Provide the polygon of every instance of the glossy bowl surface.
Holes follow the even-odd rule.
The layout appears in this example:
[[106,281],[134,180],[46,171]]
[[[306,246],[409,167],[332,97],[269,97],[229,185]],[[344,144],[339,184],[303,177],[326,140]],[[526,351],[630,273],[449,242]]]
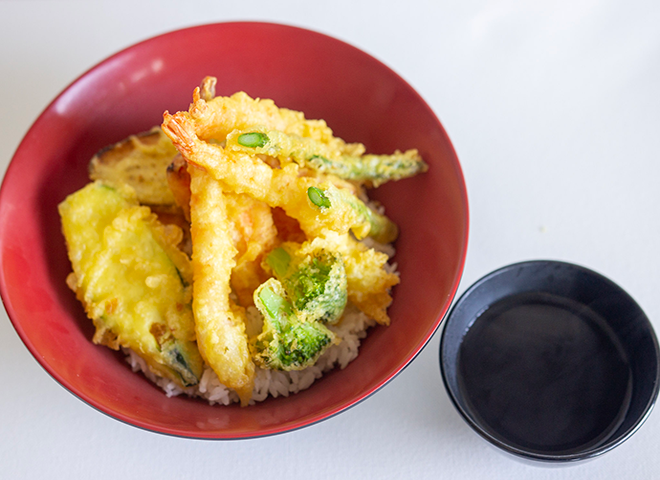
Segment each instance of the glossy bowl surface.
[[[455,295],[465,260],[468,232],[468,211],[466,189],[457,156],[440,122],[425,102],[400,76],[367,54],[332,37],[295,27],[263,23],[228,23],[199,26],[168,33],[134,45],[101,62],[71,84],[44,111],[25,136],[8,168],[0,193],[0,292],[12,324],[31,353],[53,378],[80,399],[112,417],[138,427],[165,434],[208,439],[248,438],[285,432],[326,419],[359,402],[383,386],[413,360],[434,333]],[[396,257],[403,282],[394,289],[394,304],[390,307],[391,326],[374,328],[362,344],[360,356],[344,370],[329,373],[309,390],[286,398],[271,399],[249,408],[211,406],[185,397],[169,398],[142,376],[132,373],[120,354],[91,343],[93,327],[64,281],[70,270],[56,208],[60,201],[87,182],[87,162],[100,148],[161,123],[163,112],[187,109],[194,89],[206,74],[218,77],[217,95],[229,95],[241,89],[253,97],[272,98],[279,106],[304,111],[307,118],[323,118],[344,140],[363,142],[369,151],[379,154],[416,147],[431,167],[427,174],[381,187],[372,197],[381,201],[401,228]]]
[[658,341],[649,320],[639,306],[624,290],[602,275],[580,266],[556,261],[531,261],[504,267],[484,277],[466,291],[451,310],[444,327],[440,350],[440,362],[444,383],[456,408],[472,428],[488,441],[510,453],[532,460],[563,462],[588,459],[609,451],[630,437],[648,417],[657,398],[660,376]]

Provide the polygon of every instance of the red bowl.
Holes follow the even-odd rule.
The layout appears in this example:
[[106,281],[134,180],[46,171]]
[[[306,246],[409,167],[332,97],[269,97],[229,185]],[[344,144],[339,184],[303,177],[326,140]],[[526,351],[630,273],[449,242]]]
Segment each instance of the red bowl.
[[[465,261],[468,233],[468,211],[466,189],[457,156],[443,127],[424,100],[397,74],[364,52],[328,36],[289,26],[261,23],[225,23],[188,28],[152,38],[113,55],[77,79],[48,106],[25,136],[10,164],[0,191],[0,292],[11,322],[28,349],[49,374],[81,400],[114,418],[151,431],[186,437],[219,439],[255,437],[285,432],[326,419],[365,399],[388,382],[415,358],[437,329],[456,292]],[[402,228],[396,255],[402,283],[395,288],[390,327],[374,327],[362,344],[359,356],[347,368],[330,372],[308,390],[286,398],[269,399],[249,408],[214,406],[187,397],[169,398],[140,374],[134,374],[118,352],[92,344],[93,326],[64,281],[70,270],[56,205],[87,182],[87,162],[100,148],[160,123],[163,111],[187,110],[193,90],[207,74],[218,77],[217,95],[229,95],[241,89],[253,97],[271,98],[280,106],[303,111],[308,118],[323,118],[344,140],[363,142],[372,153],[387,153],[416,147],[430,166],[427,174],[382,186],[372,195],[386,206],[388,215]]]

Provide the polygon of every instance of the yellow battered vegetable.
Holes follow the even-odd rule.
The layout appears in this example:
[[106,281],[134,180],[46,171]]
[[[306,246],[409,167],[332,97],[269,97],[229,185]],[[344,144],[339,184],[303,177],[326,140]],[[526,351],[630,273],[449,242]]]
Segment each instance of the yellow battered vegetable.
[[235,263],[236,249],[233,244],[228,225],[226,200],[218,182],[200,169],[190,167],[191,183],[191,230],[193,245],[193,307],[198,344],[200,351],[206,362],[214,371],[222,383],[237,392],[243,405],[247,405],[252,394],[255,370],[248,346],[245,330],[245,311],[230,301],[230,276]]
[[323,237],[318,237],[297,247],[292,244],[287,248],[298,248],[298,255],[308,255],[312,252],[322,250],[336,253],[340,255],[342,259],[346,276],[348,299],[350,301],[367,315],[383,325],[389,325],[390,321],[386,311],[392,301],[389,291],[391,287],[399,283],[399,278],[397,274],[388,272],[385,268],[388,260],[388,255],[367,247],[363,244],[356,241],[348,234],[340,235],[333,232],[326,232]]
[[161,225],[147,207],[138,206],[132,191],[126,187],[120,191],[96,181],[68,197],[58,207],[73,269],[67,283],[76,293],[96,327],[93,341],[116,349],[123,347],[130,348],[143,358],[154,373],[171,379],[183,386],[197,385],[203,369],[203,363],[194,341],[195,336],[191,306],[191,268],[187,257],[175,247],[182,235],[179,229]]
[[89,164],[89,175],[92,180],[100,180],[113,184],[128,184],[135,190],[139,203],[151,206],[157,205],[175,207],[175,199],[166,181],[167,168],[178,153],[176,149],[159,127],[155,127],[151,130],[138,135],[132,135],[125,140],[102,150],[93,157]]
[[322,247],[340,254],[344,262],[346,272],[348,288],[348,299],[367,315],[383,325],[389,325],[390,321],[387,310],[392,301],[390,294],[390,288],[399,283],[399,275],[386,270],[388,258],[386,254],[374,250],[355,240],[346,234],[340,235],[333,232],[327,232],[323,238],[314,239],[311,243],[311,247]]

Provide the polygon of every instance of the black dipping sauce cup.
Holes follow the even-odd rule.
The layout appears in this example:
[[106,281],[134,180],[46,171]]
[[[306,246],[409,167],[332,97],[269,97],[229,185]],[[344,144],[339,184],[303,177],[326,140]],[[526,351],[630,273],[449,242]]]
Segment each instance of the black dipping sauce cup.
[[612,281],[583,267],[557,261],[531,261],[507,266],[484,277],[468,289],[453,307],[445,323],[440,346],[440,366],[445,386],[454,405],[472,428],[488,441],[508,452],[528,459],[553,462],[575,461],[594,457],[614,448],[632,435],[650,414],[658,394],[660,366],[658,342],[649,319],[633,299]]

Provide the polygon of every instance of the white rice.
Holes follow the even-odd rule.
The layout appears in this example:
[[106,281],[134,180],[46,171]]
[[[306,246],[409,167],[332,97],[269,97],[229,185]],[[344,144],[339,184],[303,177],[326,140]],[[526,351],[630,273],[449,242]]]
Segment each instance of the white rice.
[[[254,388],[250,405],[264,400],[269,396],[276,397],[282,396],[286,397],[308,388],[326,372],[337,367],[343,369],[357,357],[361,339],[367,335],[367,329],[377,323],[349,303],[339,324],[329,327],[342,341],[328,348],[319,358],[315,364],[303,370],[289,372],[256,368]],[[183,389],[171,380],[156,375],[149,370],[144,360],[131,350],[124,349],[127,361],[135,372],[142,372],[148,378],[162,388],[168,397],[184,394],[205,399],[211,404],[228,405],[239,401],[238,395],[232,390],[223,385],[210,367],[206,366],[200,382],[197,386]],[[260,330],[260,313],[252,306],[248,311],[248,329],[253,328]]]

